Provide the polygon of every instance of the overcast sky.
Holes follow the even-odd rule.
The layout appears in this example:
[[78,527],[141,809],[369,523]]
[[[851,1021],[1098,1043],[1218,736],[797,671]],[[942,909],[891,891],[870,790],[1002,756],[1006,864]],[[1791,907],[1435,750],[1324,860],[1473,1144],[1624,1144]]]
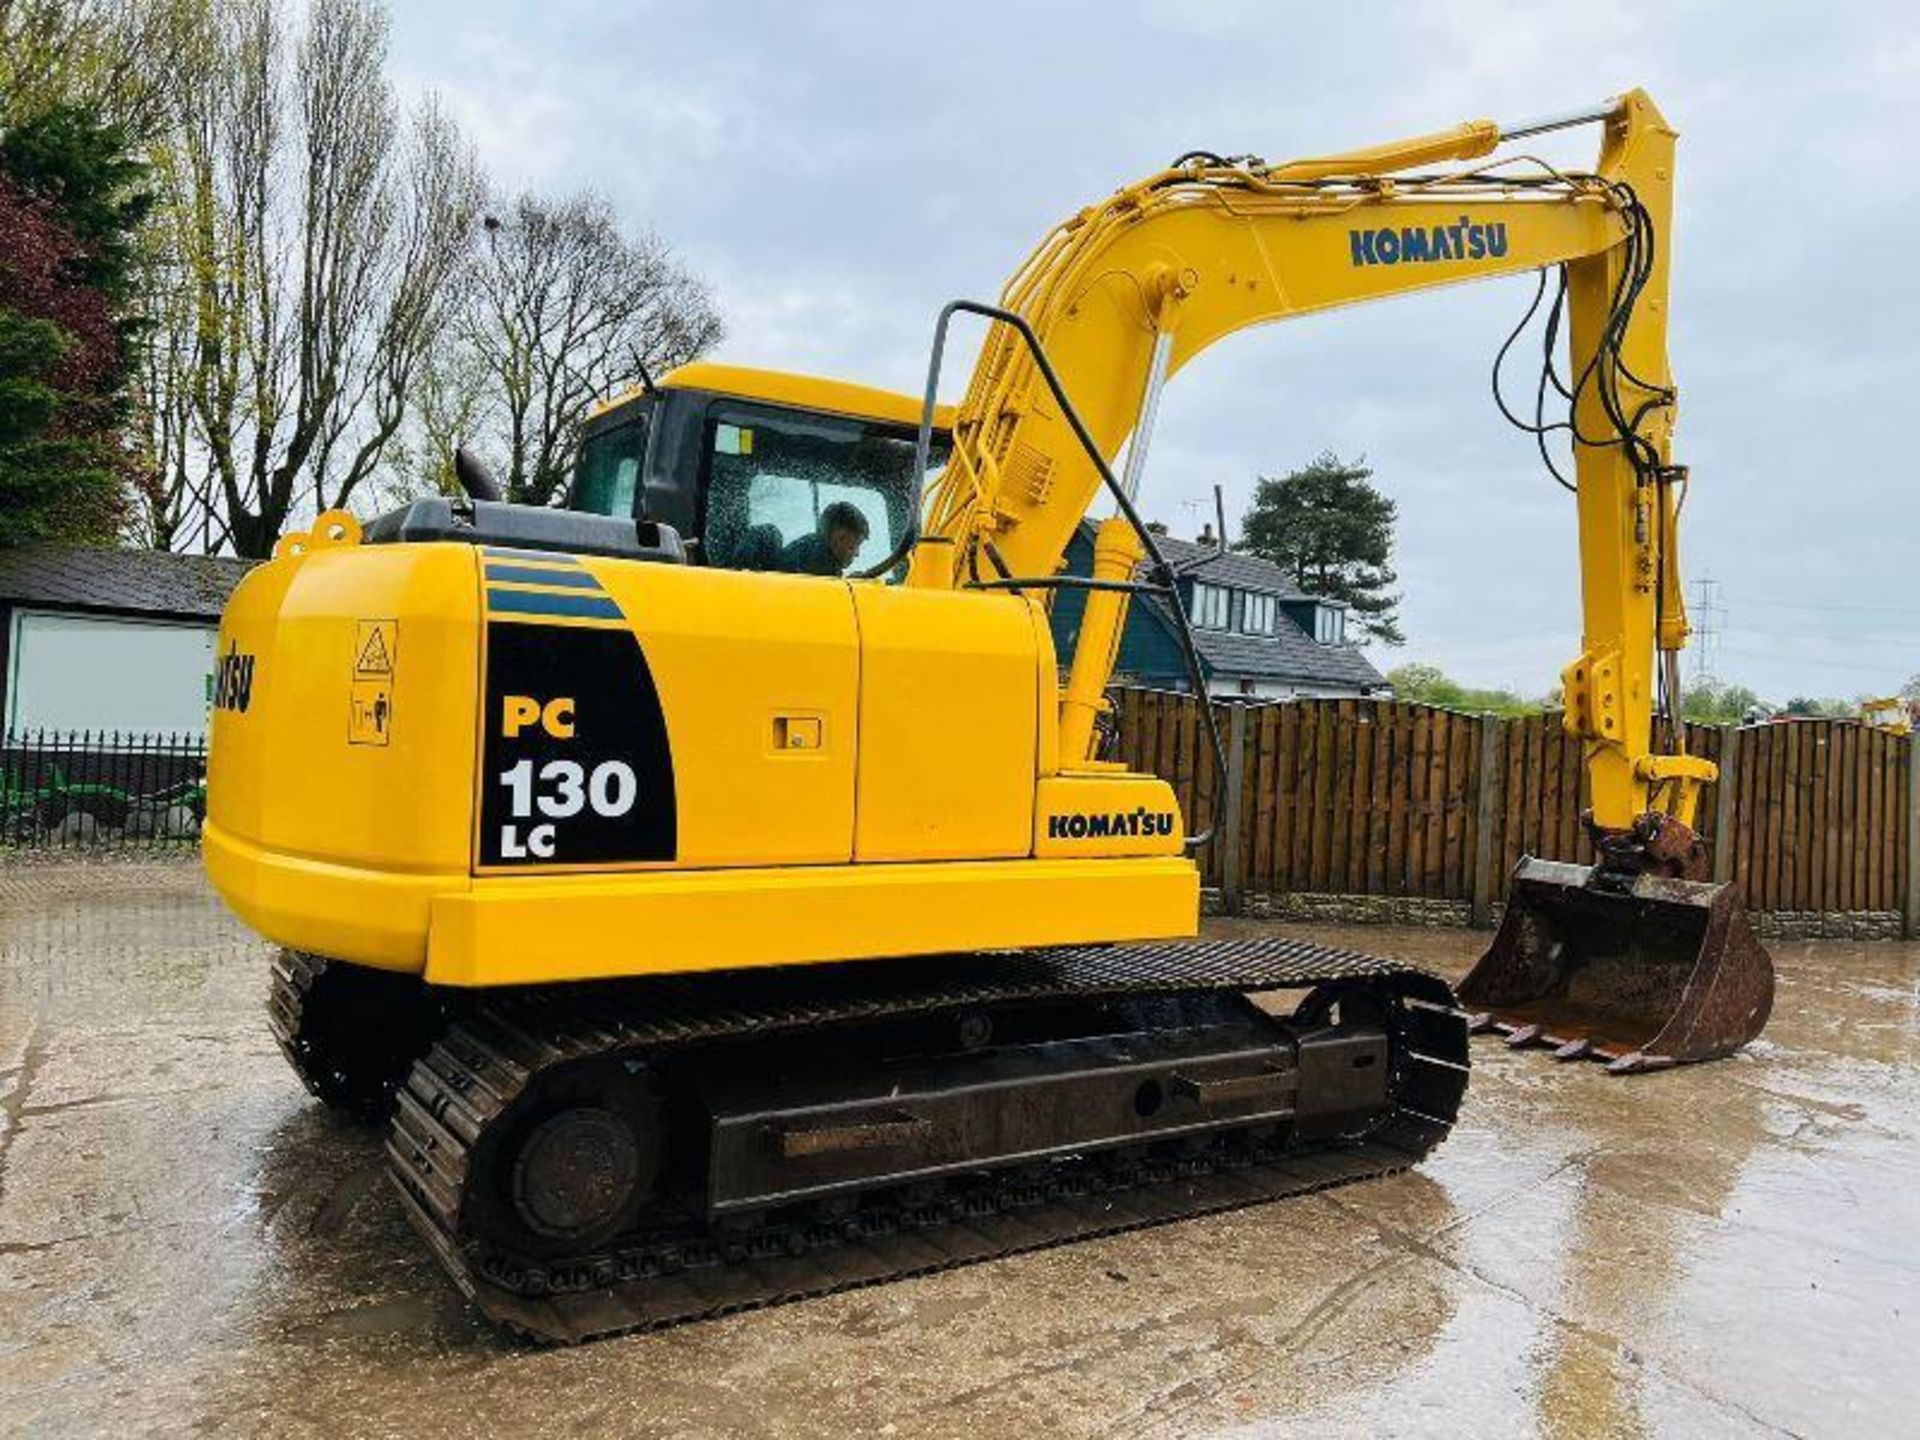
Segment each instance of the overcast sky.
[[[634,224],[654,227],[715,287],[730,329],[720,359],[813,371],[918,391],[934,312],[955,295],[986,299],[1055,220],[1193,147],[1282,159],[1381,141],[1478,116],[1508,122],[1645,85],[1680,131],[1672,347],[1682,400],[1677,456],[1693,468],[1683,555],[1690,581],[1711,575],[1723,602],[1716,671],[1773,697],[1890,691],[1920,669],[1913,420],[1920,223],[1920,8],[1909,4],[1549,4],[1456,0],[1413,7],[1262,4],[685,4],[405,0],[396,4],[395,67],[404,88],[442,92],[502,187],[599,188]],[[1188,367],[1167,394],[1142,496],[1148,513],[1191,535],[1216,482],[1237,517],[1258,474],[1283,472],[1325,450],[1364,456],[1400,507],[1398,554],[1407,645],[1375,661],[1430,660],[1462,680],[1544,692],[1580,644],[1572,502],[1545,477],[1529,439],[1504,425],[1487,394],[1490,357],[1532,293],[1531,280],[1506,280],[1263,328],[1228,340]],[[1591,129],[1545,152],[1580,164],[1593,156]]]

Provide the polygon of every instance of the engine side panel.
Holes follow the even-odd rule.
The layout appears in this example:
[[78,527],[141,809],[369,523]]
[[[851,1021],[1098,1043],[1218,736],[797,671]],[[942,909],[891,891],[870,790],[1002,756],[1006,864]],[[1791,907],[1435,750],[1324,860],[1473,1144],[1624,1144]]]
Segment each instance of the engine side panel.
[[[1044,623],[1017,597],[897,591],[820,577],[761,574],[444,542],[359,545],[338,539],[291,548],[241,586],[224,618],[205,860],[219,891],[256,930],[293,949],[468,987],[1180,935],[1193,931],[1198,877],[1179,851],[1178,827],[1115,826],[1113,814],[1174,808],[1163,784],[1122,772],[1050,777],[1051,659]],[[1071,836],[1071,812],[1101,816],[1102,836]]]
[[855,859],[864,861],[1014,858],[1032,853],[1038,675],[1035,660],[1035,632],[1026,601],[1010,596],[853,586],[861,643],[861,721]]

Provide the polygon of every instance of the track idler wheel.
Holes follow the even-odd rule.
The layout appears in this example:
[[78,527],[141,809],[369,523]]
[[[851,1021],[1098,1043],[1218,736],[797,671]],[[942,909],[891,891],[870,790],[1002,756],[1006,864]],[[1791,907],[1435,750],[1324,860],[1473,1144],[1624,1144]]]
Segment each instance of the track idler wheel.
[[617,1232],[640,1192],[641,1149],[632,1127],[624,1117],[594,1105],[568,1107],[547,1117],[525,1134],[514,1155],[510,1184],[515,1215],[527,1229],[547,1239],[575,1245]]

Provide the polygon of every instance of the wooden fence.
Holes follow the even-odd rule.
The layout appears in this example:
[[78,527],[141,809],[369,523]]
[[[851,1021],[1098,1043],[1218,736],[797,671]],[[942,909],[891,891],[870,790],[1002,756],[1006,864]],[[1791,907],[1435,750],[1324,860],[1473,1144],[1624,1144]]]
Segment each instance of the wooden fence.
[[[1197,702],[1179,693],[1126,689],[1117,692],[1121,759],[1170,781],[1193,830],[1219,823],[1223,831],[1201,855],[1205,880],[1233,901],[1242,893],[1401,896],[1465,902],[1483,924],[1520,855],[1583,861],[1592,858],[1579,819],[1589,803],[1579,743],[1564,732],[1558,713],[1505,719],[1404,702],[1348,699],[1249,705],[1213,702],[1228,752],[1227,776],[1217,777]],[[1761,911],[1902,913],[1908,933],[1920,932],[1920,814],[1912,784],[1914,741],[1844,720],[1807,720],[1746,727],[1689,726],[1688,749],[1722,765],[1722,780],[1704,790],[1697,826],[1714,853],[1715,878],[1739,882],[1750,907]]]

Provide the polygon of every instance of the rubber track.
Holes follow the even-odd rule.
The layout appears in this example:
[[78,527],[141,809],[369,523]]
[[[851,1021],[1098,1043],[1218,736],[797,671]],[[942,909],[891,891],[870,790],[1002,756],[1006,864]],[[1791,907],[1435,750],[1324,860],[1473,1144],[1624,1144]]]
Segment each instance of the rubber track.
[[[411,1218],[457,1286],[492,1319],[532,1338],[570,1343],[828,1293],[1319,1190],[1409,1168],[1445,1138],[1466,1085],[1468,1031],[1445,981],[1392,961],[1286,939],[1078,948],[851,964],[490,992],[465,1004],[401,1089],[387,1147],[389,1173]],[[1151,1145],[1046,1168],[1044,1183],[1018,1169],[951,1184],[915,1209],[878,1194],[842,1222],[782,1222],[613,1245],[601,1254],[536,1268],[493,1254],[459,1222],[471,1146],[533,1082],[552,1067],[608,1054],[645,1052],[744,1034],[768,1035],[1018,1001],[1306,988],[1334,982],[1358,983],[1384,1000],[1393,1053],[1392,1106],[1364,1136],[1290,1151],[1222,1140],[1175,1161]]]

